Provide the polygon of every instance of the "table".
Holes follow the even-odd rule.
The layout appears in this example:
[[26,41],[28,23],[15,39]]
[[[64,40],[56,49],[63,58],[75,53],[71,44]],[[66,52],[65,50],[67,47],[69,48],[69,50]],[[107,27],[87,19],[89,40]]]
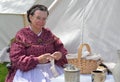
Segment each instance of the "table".
[[[91,75],[89,74],[81,74],[80,77],[80,82],[92,82],[91,77]],[[52,79],[52,81],[50,82],[65,82],[64,78],[64,74],[61,75],[56,78]],[[106,78],[105,82],[115,82],[113,77],[110,73],[110,75],[107,75]]]

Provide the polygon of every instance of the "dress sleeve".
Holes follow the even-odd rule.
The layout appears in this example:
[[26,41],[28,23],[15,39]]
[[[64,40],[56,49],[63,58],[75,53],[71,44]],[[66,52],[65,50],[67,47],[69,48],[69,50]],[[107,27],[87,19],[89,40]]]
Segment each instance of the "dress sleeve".
[[63,68],[63,65],[68,63],[67,60],[66,56],[67,52],[67,51],[64,46],[61,40],[55,36],[54,35],[55,41],[55,49],[56,51],[60,51],[62,54],[62,58],[58,60],[56,60],[56,64],[59,66],[62,66]]
[[[12,43],[10,49],[10,57],[12,65],[14,68],[19,69],[23,71],[27,71],[35,67],[36,67],[37,63],[38,65],[38,61],[37,57],[36,57],[32,55],[27,56],[26,53],[27,46],[26,48],[22,43],[18,42],[17,43],[16,41]],[[20,37],[15,37],[16,40],[20,39],[18,38]]]

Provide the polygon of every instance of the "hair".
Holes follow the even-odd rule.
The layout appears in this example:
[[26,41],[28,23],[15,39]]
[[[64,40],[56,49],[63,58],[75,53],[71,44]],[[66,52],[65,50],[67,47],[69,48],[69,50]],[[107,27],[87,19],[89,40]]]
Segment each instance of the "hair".
[[37,10],[46,11],[48,16],[49,14],[49,12],[47,7],[43,5],[37,4],[35,5],[33,5],[27,12],[27,16],[28,22],[32,23],[31,22],[29,16],[32,15],[33,16],[35,11]]

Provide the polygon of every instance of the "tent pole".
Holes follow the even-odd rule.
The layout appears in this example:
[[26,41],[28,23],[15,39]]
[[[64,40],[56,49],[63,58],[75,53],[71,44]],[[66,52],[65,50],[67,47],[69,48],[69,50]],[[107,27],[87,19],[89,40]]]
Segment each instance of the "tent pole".
[[24,27],[28,25],[27,16],[26,14],[22,14],[23,18]]
[[83,16],[82,20],[83,26],[82,24],[82,29],[81,33],[82,37],[81,35],[82,39],[81,38],[82,42],[81,41],[82,45],[84,42],[84,38],[83,40],[84,34],[85,22],[85,9],[83,9],[83,14],[82,18]]
[[60,1],[63,1],[61,0],[54,0],[54,2],[50,5],[48,9],[50,13],[51,12],[52,12]]

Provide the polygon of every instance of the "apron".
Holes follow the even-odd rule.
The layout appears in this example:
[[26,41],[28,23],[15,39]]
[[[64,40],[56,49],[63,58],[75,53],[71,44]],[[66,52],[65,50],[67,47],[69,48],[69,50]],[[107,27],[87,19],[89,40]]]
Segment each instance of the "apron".
[[58,66],[54,64],[54,60],[53,59],[50,63],[44,64],[39,64],[33,69],[26,72],[24,72],[19,69],[17,71],[14,77],[13,82],[51,82],[51,79],[56,77],[62,74],[63,74],[63,68],[62,67],[58,67]]

